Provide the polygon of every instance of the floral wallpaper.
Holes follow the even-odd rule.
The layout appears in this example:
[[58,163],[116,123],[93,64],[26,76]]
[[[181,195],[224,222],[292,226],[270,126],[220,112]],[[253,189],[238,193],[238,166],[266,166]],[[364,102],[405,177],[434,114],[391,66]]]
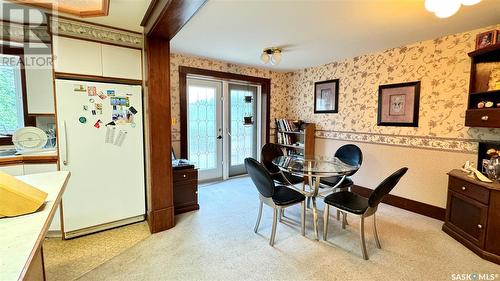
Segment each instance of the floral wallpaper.
[[170,61],[170,66],[171,90],[172,96],[171,98],[172,118],[178,119],[177,120],[176,124],[172,126],[172,141],[180,141],[180,110],[179,87],[179,66],[185,66],[233,73],[272,79],[271,80],[271,114],[270,119],[271,123],[269,127],[273,126],[274,122],[273,120],[278,117],[275,113],[281,113],[284,105],[288,104],[286,100],[288,98],[284,94],[284,90],[288,82],[286,73],[279,72],[233,64],[225,62],[178,54],[171,54]]
[[[363,55],[337,62],[286,73],[238,65],[196,57],[175,54],[171,54],[171,71],[172,117],[179,120],[178,68],[180,65],[262,77],[271,79],[271,138],[274,134],[274,118],[300,119],[316,123],[317,137],[321,138],[404,146],[461,152],[476,153],[478,140],[500,140],[500,129],[476,128],[465,127],[464,123],[470,74],[470,59],[467,54],[474,49],[476,34],[487,30],[500,29],[498,25],[434,39],[370,54]],[[421,81],[419,127],[393,127],[377,126],[378,85],[408,82]],[[327,80],[340,78],[339,110],[338,114],[313,114],[314,82]],[[180,140],[180,125],[178,121],[172,130],[174,142]]]
[[[421,42],[376,53],[364,55],[341,61],[289,73],[284,93],[289,99],[288,109],[275,112],[275,116],[289,116],[291,112],[295,118],[300,118],[317,124],[317,136],[323,138],[358,141],[457,151],[475,152],[477,148],[477,140],[500,140],[500,129],[474,128],[465,127],[464,122],[470,74],[470,59],[466,53],[474,50],[476,33],[493,29],[500,29],[500,24],[498,25]],[[419,127],[415,128],[405,127],[389,127],[377,126],[378,85],[408,82],[421,80]],[[338,114],[313,114],[314,82],[327,80],[340,78],[339,110]]]

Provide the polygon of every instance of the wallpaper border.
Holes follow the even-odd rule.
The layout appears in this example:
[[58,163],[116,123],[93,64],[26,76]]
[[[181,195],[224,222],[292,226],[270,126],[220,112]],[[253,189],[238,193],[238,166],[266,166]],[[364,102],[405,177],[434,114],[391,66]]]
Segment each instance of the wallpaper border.
[[321,130],[316,130],[316,137],[322,139],[327,139],[359,142],[407,147],[451,152],[477,154],[478,144],[478,140],[468,140],[453,138],[444,138],[424,136],[396,135],[374,133],[352,132],[339,131]]

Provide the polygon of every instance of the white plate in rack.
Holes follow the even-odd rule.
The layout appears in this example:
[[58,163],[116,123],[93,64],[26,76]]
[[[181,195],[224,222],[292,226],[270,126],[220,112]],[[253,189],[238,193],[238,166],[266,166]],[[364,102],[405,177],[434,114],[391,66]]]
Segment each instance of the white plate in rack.
[[48,138],[46,133],[42,130],[38,128],[34,127],[24,127],[16,130],[12,137],[12,141],[18,151],[26,151],[35,150],[43,148],[46,144]]

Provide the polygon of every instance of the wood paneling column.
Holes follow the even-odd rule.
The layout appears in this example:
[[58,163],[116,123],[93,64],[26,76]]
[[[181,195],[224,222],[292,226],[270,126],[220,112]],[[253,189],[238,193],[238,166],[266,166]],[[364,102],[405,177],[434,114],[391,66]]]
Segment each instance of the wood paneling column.
[[152,0],[141,24],[146,35],[145,48],[147,67],[147,76],[146,80],[147,92],[147,105],[146,118],[148,126],[147,141],[148,145],[146,158],[148,162],[147,169],[148,193],[148,223],[152,234],[174,227],[174,219],[173,193],[171,151],[172,145],[171,140],[170,65],[170,53],[169,42],[175,35],[208,0]]
[[170,56],[169,41],[165,39],[156,37],[148,37],[146,42],[148,51],[147,55],[148,75],[148,91],[147,104],[148,108],[149,155],[150,193],[148,213],[148,222],[152,233],[154,233],[168,229],[174,226],[174,213],[172,187],[171,137],[171,121],[170,84]]

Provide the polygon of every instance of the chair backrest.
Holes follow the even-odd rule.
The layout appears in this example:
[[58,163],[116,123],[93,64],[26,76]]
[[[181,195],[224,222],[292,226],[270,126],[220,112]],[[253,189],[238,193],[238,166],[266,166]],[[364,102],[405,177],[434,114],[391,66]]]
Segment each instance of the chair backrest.
[[261,154],[261,162],[270,173],[276,173],[280,171],[278,167],[272,163],[272,160],[277,157],[282,156],[284,155],[282,150],[281,147],[273,143],[267,143],[262,147]]
[[379,184],[374,190],[371,194],[368,200],[369,206],[373,208],[377,206],[390,191],[394,188],[401,178],[407,171],[408,169],[407,167],[403,167],[392,174]]
[[274,194],[275,184],[269,173],[263,165],[256,160],[252,158],[246,158],[244,161],[247,172],[261,195],[265,197],[272,197]]
[[[363,155],[361,149],[357,146],[353,144],[342,145],[336,152],[334,156],[338,158],[343,162],[352,166],[361,165],[363,161]],[[357,170],[356,170],[346,175],[351,176],[357,172]]]

